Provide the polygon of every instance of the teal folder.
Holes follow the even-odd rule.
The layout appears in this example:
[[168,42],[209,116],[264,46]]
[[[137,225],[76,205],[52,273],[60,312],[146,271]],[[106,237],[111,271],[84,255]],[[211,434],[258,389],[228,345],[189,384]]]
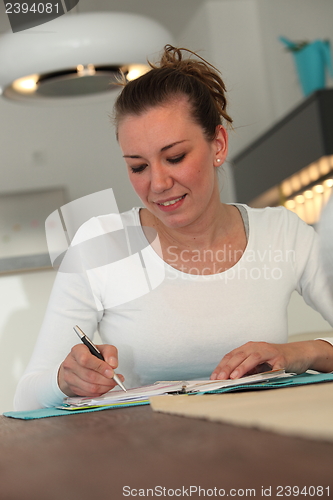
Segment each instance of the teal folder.
[[119,404],[104,406],[73,410],[65,410],[54,407],[25,411],[9,411],[2,414],[7,417],[28,420],[38,419],[42,418],[58,416],[62,416],[81,413],[85,413],[111,409],[121,408],[133,406],[144,405],[149,404],[149,400],[145,402],[138,402]]
[[[206,393],[213,394],[240,391],[261,390],[274,389],[318,383],[329,382],[333,382],[333,373],[320,373],[318,374],[304,373],[303,374],[287,377],[278,378],[253,384],[247,384],[244,382],[238,385],[222,388],[216,391],[210,391]],[[60,416],[83,413],[134,406],[150,404],[148,400],[137,402],[137,401],[98,407],[94,407],[83,409],[67,410],[55,408],[49,408],[26,411],[15,411],[5,412],[3,415],[7,417],[16,418],[26,420],[36,419],[56,416]],[[201,395],[205,393],[197,393]]]

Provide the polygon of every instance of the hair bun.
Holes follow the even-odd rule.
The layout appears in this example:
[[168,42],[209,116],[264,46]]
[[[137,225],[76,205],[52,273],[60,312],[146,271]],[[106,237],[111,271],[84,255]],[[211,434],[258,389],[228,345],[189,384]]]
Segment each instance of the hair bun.
[[[227,100],[225,95],[226,91],[225,85],[221,77],[218,69],[195,52],[185,48],[178,48],[169,44],[165,46],[161,57],[159,63],[155,64],[149,62],[149,64],[153,69],[162,68],[174,69],[175,70],[196,78],[206,86],[214,100],[218,112],[225,120],[231,124],[233,120],[226,111],[227,104]],[[185,58],[183,57],[183,50],[196,58]]]

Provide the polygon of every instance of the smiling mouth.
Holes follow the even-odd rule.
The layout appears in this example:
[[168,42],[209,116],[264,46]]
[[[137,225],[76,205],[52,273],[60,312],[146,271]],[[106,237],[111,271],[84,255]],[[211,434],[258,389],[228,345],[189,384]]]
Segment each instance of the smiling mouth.
[[163,206],[167,206],[172,205],[185,198],[186,194],[176,199],[168,201],[163,203],[158,203],[157,201],[157,204]]

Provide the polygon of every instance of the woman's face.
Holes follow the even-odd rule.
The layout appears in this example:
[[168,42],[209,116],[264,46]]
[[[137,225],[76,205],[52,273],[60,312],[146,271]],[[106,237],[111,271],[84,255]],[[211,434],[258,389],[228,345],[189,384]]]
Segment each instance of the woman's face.
[[134,189],[147,209],[168,227],[184,227],[206,218],[220,202],[216,170],[225,160],[227,153],[227,135],[223,126],[218,127],[216,139],[208,142],[201,126],[194,122],[190,114],[190,108],[186,96],[162,106],[155,107],[138,116],[132,115],[125,116],[118,126],[118,139],[128,167],[129,177]]

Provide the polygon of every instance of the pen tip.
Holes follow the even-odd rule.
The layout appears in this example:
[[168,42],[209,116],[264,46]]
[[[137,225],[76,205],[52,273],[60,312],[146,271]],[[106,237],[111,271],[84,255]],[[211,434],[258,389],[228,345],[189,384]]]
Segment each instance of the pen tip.
[[127,391],[124,385],[120,379],[119,378],[117,374],[114,374],[113,378],[120,387],[124,392],[128,392]]
[[83,332],[82,331],[76,324],[73,328],[73,329],[77,335],[81,338]]

